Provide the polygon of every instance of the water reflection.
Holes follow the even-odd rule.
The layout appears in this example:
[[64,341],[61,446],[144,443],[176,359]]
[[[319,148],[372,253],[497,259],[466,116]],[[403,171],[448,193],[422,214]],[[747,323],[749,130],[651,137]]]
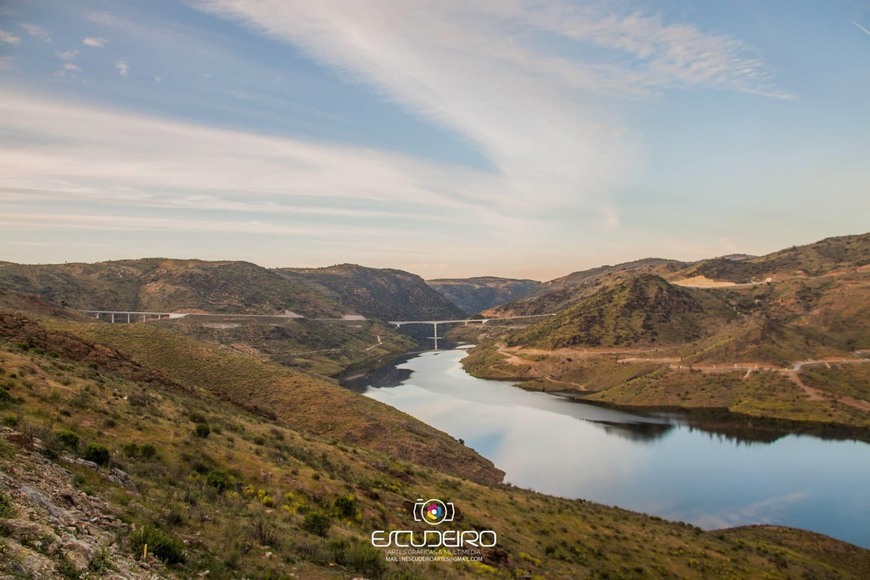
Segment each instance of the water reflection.
[[669,423],[651,423],[629,422],[624,423],[604,421],[592,421],[592,423],[602,426],[605,432],[610,435],[614,435],[628,439],[637,442],[648,442],[653,441],[662,437],[675,427]]
[[757,421],[738,423],[717,412],[691,415],[680,413],[630,413],[580,402],[569,397],[524,391],[504,382],[477,379],[464,372],[459,364],[463,351],[439,351],[414,356],[354,381],[351,388],[406,412],[464,441],[506,472],[506,482],[565,497],[580,497],[712,528],[753,523],[782,524],[814,530],[870,547],[870,464],[867,444],[855,441],[829,441],[810,436],[790,434]]

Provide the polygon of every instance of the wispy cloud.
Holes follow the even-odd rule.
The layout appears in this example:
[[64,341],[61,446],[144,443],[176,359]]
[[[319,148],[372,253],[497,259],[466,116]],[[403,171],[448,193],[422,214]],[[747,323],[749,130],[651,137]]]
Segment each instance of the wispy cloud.
[[19,44],[21,42],[21,38],[7,31],[0,29],[0,44],[6,44],[14,46]]
[[85,37],[81,42],[86,46],[97,48],[102,48],[108,43],[108,39],[97,37]]
[[49,33],[45,28],[35,25],[27,23],[22,23],[21,27],[32,36],[45,42],[51,42],[51,37]]
[[675,88],[698,87],[785,96],[773,89],[762,62],[738,39],[707,33],[689,24],[668,24],[658,17],[635,13],[608,13],[591,5],[557,0],[497,2],[446,0],[413,3],[375,2],[343,5],[340,11],[328,3],[275,0],[201,0],[196,6],[211,13],[240,22],[261,33],[293,44],[354,80],[363,80],[388,98],[462,136],[487,157],[505,179],[504,199],[519,212],[543,205],[569,208],[591,201],[600,213],[602,225],[615,228],[619,221],[618,209],[607,201],[608,193],[631,179],[640,162],[631,134],[616,113],[601,104],[601,96],[637,97]]
[[866,34],[870,35],[870,30],[869,30],[860,24],[854,21],[852,21],[853,24]]
[[67,61],[71,61],[75,59],[79,51],[74,49],[71,49],[66,51],[56,51],[55,55],[62,60]]
[[[502,215],[499,200],[505,184],[501,177],[470,169],[420,161],[405,156],[346,146],[330,145],[205,127],[105,111],[0,90],[0,117],[3,128],[23,137],[14,143],[0,144],[0,153],[10,168],[0,179],[0,209],[4,227],[29,230],[90,228],[100,230],[231,232],[316,237],[323,245],[335,242],[357,246],[366,238],[377,244],[410,250],[406,237],[425,246],[426,238],[420,235],[438,221],[441,230],[453,228],[483,243],[512,218]],[[463,244],[458,234],[432,247],[441,251],[446,243]]]
[[125,77],[129,76],[129,67],[125,60],[118,60],[115,64],[115,68],[116,68],[120,76]]

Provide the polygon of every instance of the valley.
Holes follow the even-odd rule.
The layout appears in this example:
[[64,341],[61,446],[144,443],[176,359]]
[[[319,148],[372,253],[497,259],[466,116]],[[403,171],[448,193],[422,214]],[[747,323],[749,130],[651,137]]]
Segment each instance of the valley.
[[[42,577],[95,577],[115,572],[137,576],[367,578],[611,576],[770,576],[861,577],[870,564],[868,550],[809,532],[769,525],[734,528],[680,523],[587,501],[583,493],[543,487],[520,476],[516,484],[555,493],[561,498],[517,487],[487,443],[429,418],[424,422],[386,402],[345,389],[336,380],[380,367],[396,385],[408,376],[387,364],[410,352],[430,349],[431,324],[397,328],[389,320],[487,320],[483,323],[451,326],[445,343],[474,342],[462,365],[475,376],[516,381],[525,389],[576,397],[599,406],[654,411],[680,408],[709,414],[703,428],[722,436],[774,441],[789,433],[805,433],[866,446],[868,430],[868,236],[864,234],[757,258],[691,263],[655,259],[599,268],[544,284],[488,278],[448,281],[462,291],[440,294],[435,283],[404,272],[345,265],[314,269],[268,269],[246,263],[156,259],[46,266],[0,263],[0,417],[0,530],[4,573]],[[499,542],[471,559],[419,563],[391,561],[369,541],[372,529],[420,529],[413,516],[415,500],[439,497],[458,506],[458,530],[497,530]],[[173,312],[188,316],[111,324],[81,310]],[[657,437],[676,426],[645,426],[639,440]],[[652,510],[614,497],[600,500]],[[537,455],[531,439],[521,456]]]

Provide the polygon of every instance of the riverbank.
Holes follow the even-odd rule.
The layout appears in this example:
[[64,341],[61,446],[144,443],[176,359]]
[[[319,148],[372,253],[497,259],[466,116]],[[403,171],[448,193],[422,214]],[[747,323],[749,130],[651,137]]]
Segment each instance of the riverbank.
[[800,430],[827,427],[857,430],[865,441],[870,429],[870,362],[858,359],[852,364],[824,361],[808,369],[801,369],[801,363],[786,368],[769,368],[746,362],[697,366],[683,365],[667,352],[643,352],[612,349],[562,349],[555,351],[516,348],[508,349],[491,341],[472,349],[462,363],[468,373],[479,378],[516,381],[519,387],[530,390],[553,392],[572,392],[590,402],[606,404],[625,409],[646,409],[725,410],[737,416],[753,420],[776,421],[793,425]]
[[608,404],[591,404],[571,393],[554,394],[517,389],[509,383],[475,378],[462,371],[460,361],[465,353],[457,350],[420,353],[355,384],[354,390],[407,413],[460,440],[506,472],[505,482],[556,496],[585,499],[713,529],[750,524],[780,524],[810,529],[870,546],[870,531],[863,522],[870,521],[870,497],[862,481],[870,477],[870,466],[866,466],[867,445],[842,432],[795,433],[794,425],[746,418],[737,422],[729,412],[710,408],[696,414],[644,408],[632,413]]

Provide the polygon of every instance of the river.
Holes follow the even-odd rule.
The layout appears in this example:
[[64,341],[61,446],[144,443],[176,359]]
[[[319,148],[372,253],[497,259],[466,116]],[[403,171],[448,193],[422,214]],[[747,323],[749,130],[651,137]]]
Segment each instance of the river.
[[588,500],[691,523],[706,529],[765,523],[809,529],[870,548],[870,445],[860,441],[823,439],[813,436],[770,432],[748,433],[740,424],[730,428],[720,420],[712,430],[689,415],[674,413],[629,413],[593,405],[557,395],[523,391],[507,382],[473,378],[460,367],[464,349],[419,353],[349,382],[345,386],[410,414],[464,442],[506,472],[505,482],[549,494]]

